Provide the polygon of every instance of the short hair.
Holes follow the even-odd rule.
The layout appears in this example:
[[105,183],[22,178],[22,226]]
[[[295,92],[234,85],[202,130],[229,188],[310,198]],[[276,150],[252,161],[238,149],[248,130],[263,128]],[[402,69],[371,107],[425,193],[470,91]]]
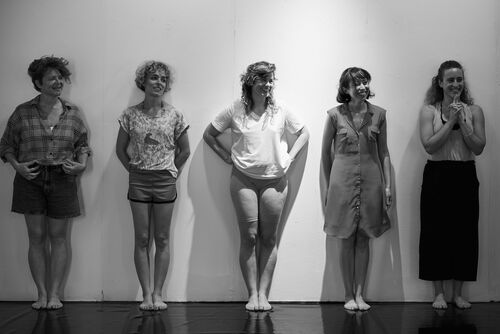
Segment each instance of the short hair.
[[[344,70],[340,78],[339,83],[337,98],[336,98],[339,103],[348,103],[351,99],[350,95],[344,90],[348,89],[351,83],[355,84],[364,80],[371,82],[371,76],[369,72],[364,69],[356,67],[351,67]],[[368,90],[366,100],[374,96],[369,87],[366,89]]]
[[35,82],[42,82],[43,77],[49,69],[55,69],[59,71],[59,72],[67,83],[70,83],[70,79],[71,73],[66,66],[70,63],[64,58],[60,57],[56,57],[52,55],[53,56],[43,56],[40,58],[33,60],[30,64],[28,70],[28,74],[31,78],[34,87],[36,91],[41,91]]
[[[276,67],[274,64],[265,61],[261,61],[249,65],[246,70],[246,72],[241,75],[242,92],[241,97],[242,102],[245,106],[247,112],[253,108],[254,104],[252,97],[252,87],[257,79],[262,78],[270,74],[274,74]],[[274,99],[271,90],[271,96],[266,98],[266,107],[269,105],[274,105]]]
[[143,63],[137,68],[136,73],[135,81],[136,85],[140,90],[144,91],[144,83],[146,79],[147,74],[153,73],[159,70],[163,70],[167,78],[165,93],[169,91],[171,87],[172,80],[171,76],[171,72],[168,66],[164,62],[150,60]]
[[462,65],[458,61],[452,60],[447,60],[441,64],[436,75],[431,79],[431,85],[427,91],[425,99],[425,104],[433,105],[443,100],[444,96],[443,90],[439,83],[443,80],[445,71],[451,69],[461,69],[464,77],[464,82],[463,89],[460,95],[460,100],[468,105],[473,105],[473,100],[470,95],[466,82],[465,77],[465,72]]

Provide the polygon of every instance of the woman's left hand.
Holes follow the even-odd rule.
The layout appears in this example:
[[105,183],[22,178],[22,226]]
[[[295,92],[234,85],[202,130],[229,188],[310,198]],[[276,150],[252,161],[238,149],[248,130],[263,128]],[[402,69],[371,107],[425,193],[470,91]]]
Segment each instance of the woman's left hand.
[[65,173],[68,174],[73,175],[77,175],[81,173],[85,170],[86,166],[85,164],[75,161],[67,159],[63,161],[62,167]]
[[385,188],[385,195],[386,203],[385,203],[387,208],[389,208],[391,206],[392,202],[392,198],[391,189],[389,188]]

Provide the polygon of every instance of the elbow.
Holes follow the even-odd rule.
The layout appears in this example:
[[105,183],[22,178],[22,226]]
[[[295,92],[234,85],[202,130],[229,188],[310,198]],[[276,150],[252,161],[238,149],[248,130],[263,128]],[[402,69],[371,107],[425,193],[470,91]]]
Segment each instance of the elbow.
[[210,135],[208,131],[205,131],[203,135],[203,141],[204,139],[205,143],[210,144],[212,142],[213,138],[214,137]]

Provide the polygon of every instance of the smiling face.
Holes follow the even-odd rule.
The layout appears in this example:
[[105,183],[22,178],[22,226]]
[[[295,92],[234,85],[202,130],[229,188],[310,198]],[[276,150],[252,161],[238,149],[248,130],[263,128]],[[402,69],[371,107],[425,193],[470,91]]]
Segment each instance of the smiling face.
[[370,81],[367,81],[369,80],[363,78],[363,79],[356,80],[350,81],[348,88],[344,88],[344,92],[350,96],[352,101],[359,100],[365,100],[369,95],[369,91],[370,93],[369,87]]
[[144,90],[146,95],[157,96],[162,96],[165,92],[167,85],[168,78],[164,70],[159,69],[153,72],[147,73],[144,82]]
[[443,71],[443,77],[439,81],[439,86],[443,89],[443,93],[444,97],[449,97],[452,101],[456,97],[460,96],[464,88],[464,77],[462,69],[458,68],[451,68]]
[[48,68],[44,74],[41,81],[37,79],[36,84],[42,94],[54,97],[58,97],[61,95],[64,85],[65,80],[59,70],[52,68]]
[[257,97],[268,97],[272,96],[272,92],[274,87],[274,82],[275,80],[274,73],[270,73],[263,76],[260,76],[256,78],[253,85],[252,86],[252,96]]

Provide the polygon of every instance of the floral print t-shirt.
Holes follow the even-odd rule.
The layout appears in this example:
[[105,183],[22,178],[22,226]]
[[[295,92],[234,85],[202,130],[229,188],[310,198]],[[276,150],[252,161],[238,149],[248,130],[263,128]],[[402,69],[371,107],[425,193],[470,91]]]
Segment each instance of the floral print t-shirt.
[[146,115],[143,111],[143,101],[137,105],[129,107],[123,112],[118,121],[123,129],[129,136],[129,144],[127,148],[127,152],[130,157],[130,168],[144,170],[167,170],[171,173],[173,177],[177,177],[178,171],[174,163],[175,158],[176,142],[189,127],[186,123],[182,114],[172,106],[164,102],[161,109],[156,116],[152,116]]

